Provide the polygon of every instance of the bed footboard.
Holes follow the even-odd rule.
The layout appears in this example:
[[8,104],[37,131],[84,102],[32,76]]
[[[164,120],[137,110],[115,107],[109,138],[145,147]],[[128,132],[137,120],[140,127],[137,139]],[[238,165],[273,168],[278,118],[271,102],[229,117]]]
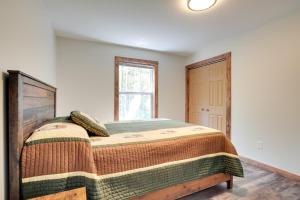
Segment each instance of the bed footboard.
[[172,186],[156,191],[148,193],[140,197],[135,198],[134,200],[151,200],[155,199],[168,200],[172,200],[180,198],[189,195],[193,193],[198,192],[203,190],[225,182],[227,183],[227,189],[231,189],[233,184],[233,180],[232,176],[225,174],[218,174],[210,176],[204,178]]

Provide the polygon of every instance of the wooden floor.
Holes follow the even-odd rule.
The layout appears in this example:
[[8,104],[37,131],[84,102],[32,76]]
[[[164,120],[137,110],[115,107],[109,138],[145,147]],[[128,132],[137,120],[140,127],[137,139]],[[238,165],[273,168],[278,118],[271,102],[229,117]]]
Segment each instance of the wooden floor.
[[271,172],[260,169],[251,165],[247,165],[243,163],[245,175],[245,178],[234,178],[234,185],[232,190],[227,190],[225,183],[189,196],[179,199],[182,200],[238,200],[236,199],[243,200],[300,200],[300,182],[296,182]]

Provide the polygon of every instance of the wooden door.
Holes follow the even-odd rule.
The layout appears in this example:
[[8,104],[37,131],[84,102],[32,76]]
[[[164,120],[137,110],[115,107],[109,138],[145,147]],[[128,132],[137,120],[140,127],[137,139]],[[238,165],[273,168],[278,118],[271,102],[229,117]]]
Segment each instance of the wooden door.
[[[210,58],[208,63],[208,60],[197,63],[193,65],[187,66],[187,118],[186,116],[188,122],[205,126],[217,129],[222,131],[230,136],[230,112],[231,108],[230,95],[230,74],[230,68],[229,66],[230,62],[226,59],[220,59],[213,62]],[[198,65],[202,63],[199,67]]]
[[206,65],[205,67],[197,68],[190,70],[189,71],[189,78],[190,82],[189,87],[189,121],[190,123],[199,124],[205,126],[209,126],[209,117],[208,113],[205,109],[209,109],[209,73],[208,68]]

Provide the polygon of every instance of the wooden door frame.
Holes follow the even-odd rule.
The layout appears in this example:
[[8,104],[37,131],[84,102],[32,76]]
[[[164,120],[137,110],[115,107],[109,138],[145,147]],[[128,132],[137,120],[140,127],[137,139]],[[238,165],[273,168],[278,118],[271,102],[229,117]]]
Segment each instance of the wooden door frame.
[[119,65],[124,64],[132,64],[150,66],[153,70],[154,68],[154,93],[152,111],[152,117],[154,118],[158,118],[158,68],[159,62],[157,61],[148,60],[132,58],[125,57],[115,56],[115,60],[114,85],[114,120],[117,121],[119,120]]
[[190,70],[201,67],[220,62],[225,61],[226,61],[226,79],[227,83],[226,94],[226,135],[230,140],[231,138],[231,52],[230,52],[214,57],[198,62],[191,64],[186,66],[186,93],[185,114],[185,118],[186,122],[188,122],[189,116],[189,70]]

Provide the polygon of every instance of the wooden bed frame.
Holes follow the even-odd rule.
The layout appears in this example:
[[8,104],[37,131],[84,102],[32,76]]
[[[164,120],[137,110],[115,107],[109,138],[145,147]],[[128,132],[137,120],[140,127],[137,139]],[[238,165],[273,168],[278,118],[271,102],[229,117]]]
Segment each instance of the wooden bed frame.
[[[8,158],[9,168],[8,166],[9,176],[8,178],[9,182],[9,199],[12,200],[22,199],[21,192],[21,171],[20,162],[23,145],[25,140],[30,136],[32,132],[46,121],[55,117],[56,109],[56,88],[22,72],[10,70],[8,78],[8,140],[9,153]],[[227,187],[228,189],[232,188],[233,180],[232,176],[224,174],[217,174],[205,178],[172,186],[156,191],[148,193],[141,197],[135,198],[141,200],[160,199],[169,200],[179,198],[224,182],[227,182]]]

